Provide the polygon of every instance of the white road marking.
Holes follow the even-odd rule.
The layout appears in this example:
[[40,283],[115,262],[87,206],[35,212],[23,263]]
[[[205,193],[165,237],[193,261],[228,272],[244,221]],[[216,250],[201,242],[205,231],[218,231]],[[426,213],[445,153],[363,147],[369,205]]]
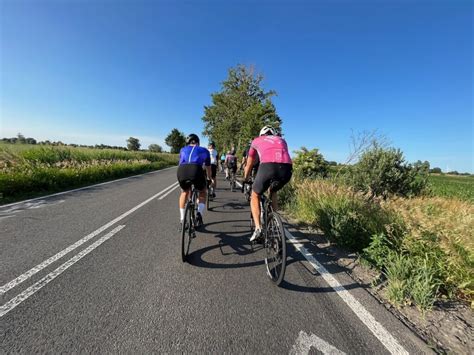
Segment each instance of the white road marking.
[[321,352],[325,355],[345,355],[345,353],[339,350],[335,347],[325,341],[317,336],[313,334],[309,335],[301,330],[294,346],[290,351],[290,355],[303,355],[309,354],[310,349],[312,347]]
[[119,216],[76,242],[68,247],[29,270],[1,287],[0,288],[0,296],[23,282],[43,269],[91,239],[137,210],[156,198],[169,190],[175,188],[179,182],[176,182],[129,210]]
[[334,290],[356,315],[369,329],[386,348],[391,354],[409,354],[405,348],[370,314],[360,302],[356,300],[354,296],[340,284],[338,280],[321,264],[316,259],[287,229],[286,232],[286,236],[316,270],[323,278]]
[[113,183],[146,175],[158,173],[164,171],[171,169],[176,168],[176,165],[171,167],[167,168],[149,172],[118,179],[105,182],[87,186],[75,189],[64,191],[48,195],[30,199],[25,200],[13,203],[2,205],[1,204],[0,209],[8,207],[26,203],[43,199],[45,199],[66,194],[78,191],[86,190],[94,187],[99,186],[105,185]]
[[124,225],[120,225],[105,235],[73,257],[37,282],[15,297],[0,307],[0,318],[12,310],[46,285],[57,277],[71,266],[88,254],[107,240],[114,236],[118,232],[126,226]]
[[163,199],[171,193],[177,188],[180,186],[178,185],[176,186],[170,190],[165,194],[158,199],[161,200]]

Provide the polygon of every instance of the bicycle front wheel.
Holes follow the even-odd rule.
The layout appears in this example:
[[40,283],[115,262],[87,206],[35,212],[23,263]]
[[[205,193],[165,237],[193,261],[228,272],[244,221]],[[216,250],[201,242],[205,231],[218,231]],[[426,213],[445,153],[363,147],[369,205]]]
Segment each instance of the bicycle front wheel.
[[181,233],[182,241],[181,250],[182,262],[186,262],[189,252],[190,245],[193,232],[194,234],[194,228],[192,214],[192,207],[193,207],[191,203],[187,203],[186,205],[182,228]]
[[264,248],[265,246],[265,262],[268,276],[277,286],[283,281],[286,269],[286,241],[283,224],[281,218],[278,214],[274,212],[268,215],[267,229],[265,235]]

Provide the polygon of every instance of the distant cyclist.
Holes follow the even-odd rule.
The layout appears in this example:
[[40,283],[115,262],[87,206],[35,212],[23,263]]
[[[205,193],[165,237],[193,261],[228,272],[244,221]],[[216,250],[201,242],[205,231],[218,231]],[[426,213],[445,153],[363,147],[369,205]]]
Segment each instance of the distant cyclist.
[[223,152],[220,158],[220,168],[221,172],[224,172],[225,164],[225,160],[226,156]]
[[260,212],[260,199],[262,194],[272,185],[271,198],[274,210],[277,210],[277,196],[276,192],[281,189],[284,185],[290,181],[292,174],[292,161],[289,154],[287,144],[285,140],[277,134],[277,132],[273,127],[265,126],[260,130],[260,136],[253,140],[248,155],[244,175],[244,181],[248,181],[256,158],[259,157],[260,161],[260,165],[253,184],[251,199],[251,209],[254,222],[256,227],[250,241],[254,241],[260,238],[262,233],[261,229]]
[[198,226],[203,223],[202,215],[205,209],[206,193],[206,179],[203,167],[204,164],[208,176],[212,176],[210,154],[208,150],[199,146],[200,141],[198,136],[195,134],[190,134],[186,139],[186,146],[181,149],[180,154],[179,165],[177,173],[177,179],[182,190],[179,198],[180,220],[182,226],[185,210],[185,206],[192,184],[199,192],[197,219]]
[[217,169],[218,159],[217,161],[218,154],[216,150],[215,149],[215,144],[212,140],[210,143],[209,141],[208,149],[210,154],[211,170],[212,174],[211,175],[211,179],[213,190],[213,196],[211,196],[215,198],[216,196],[215,192],[217,184],[216,177],[217,173]]
[[231,174],[231,173],[235,175],[235,174],[237,170],[237,159],[234,152],[231,150],[232,151],[228,151],[225,160],[225,164],[227,169],[226,172],[226,179],[229,179]]
[[[244,170],[247,164],[248,160],[248,155],[252,142],[251,140],[248,144],[247,148],[244,150],[240,168],[241,171]],[[251,178],[255,177],[258,169],[259,163],[259,158],[257,154],[253,162],[253,168],[251,174]]]

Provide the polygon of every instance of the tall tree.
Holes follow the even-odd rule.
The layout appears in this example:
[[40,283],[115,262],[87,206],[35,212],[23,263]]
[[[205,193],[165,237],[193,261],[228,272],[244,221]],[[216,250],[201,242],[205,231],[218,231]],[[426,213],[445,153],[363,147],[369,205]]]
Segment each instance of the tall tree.
[[138,151],[141,145],[139,141],[139,139],[133,137],[129,137],[129,138],[127,141],[127,149],[133,151]]
[[248,67],[241,65],[229,69],[228,76],[223,83],[220,91],[212,94],[212,105],[206,106],[203,119],[205,126],[203,134],[215,141],[219,150],[228,149],[234,145],[239,152],[245,149],[248,141],[256,137],[260,129],[265,125],[270,125],[280,129],[281,121],[271,100],[272,96],[276,95],[275,90],[266,91],[262,88],[263,74],[256,74],[253,67]]
[[176,128],[174,128],[165,139],[165,143],[171,148],[171,153],[179,153],[181,148],[185,146],[186,142],[186,138],[184,134]]

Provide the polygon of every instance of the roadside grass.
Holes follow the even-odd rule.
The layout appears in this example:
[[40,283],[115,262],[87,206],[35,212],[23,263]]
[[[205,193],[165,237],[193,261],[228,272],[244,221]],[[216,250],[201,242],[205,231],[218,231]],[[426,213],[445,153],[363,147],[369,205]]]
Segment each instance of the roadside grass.
[[458,298],[473,302],[474,296],[474,204],[464,201],[438,197],[395,198],[385,200],[368,200],[367,197],[338,181],[326,179],[292,182],[281,194],[281,201],[291,215],[301,221],[321,229],[330,241],[351,250],[358,251],[363,259],[379,270],[387,280],[387,293],[389,298],[395,305],[414,304],[423,311],[429,310],[438,298]]
[[474,176],[460,176],[440,174],[430,174],[429,179],[430,187],[433,195],[443,197],[456,198],[474,203]]
[[177,164],[177,155],[164,153],[140,152],[123,151],[110,149],[98,149],[57,146],[38,146],[14,144],[0,144],[0,205],[24,199],[84,186],[96,183],[165,168]]

